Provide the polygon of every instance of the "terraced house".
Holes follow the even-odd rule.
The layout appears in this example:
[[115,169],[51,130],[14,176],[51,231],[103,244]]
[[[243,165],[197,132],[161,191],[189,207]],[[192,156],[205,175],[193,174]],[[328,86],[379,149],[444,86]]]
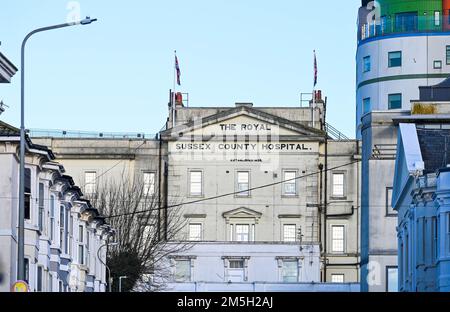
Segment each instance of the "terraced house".
[[[70,176],[66,175],[64,167],[56,162],[52,151],[46,147],[34,144],[27,136],[26,147],[25,192],[25,264],[26,280],[30,291],[43,292],[89,292],[105,290],[105,249],[100,249],[111,234],[111,230],[97,210],[91,207],[90,203],[82,198],[82,193]],[[16,282],[17,264],[18,191],[19,162],[18,155],[20,135],[18,129],[0,121],[0,205],[1,209],[0,228],[0,259],[3,271],[3,281],[0,285],[0,291],[9,291],[12,285]]]

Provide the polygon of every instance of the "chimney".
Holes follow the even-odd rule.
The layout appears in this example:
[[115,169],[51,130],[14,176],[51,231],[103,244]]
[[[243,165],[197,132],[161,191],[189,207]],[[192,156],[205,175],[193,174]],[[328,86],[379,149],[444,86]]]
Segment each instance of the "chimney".
[[236,102],[235,105],[237,107],[246,107],[251,108],[253,107],[253,103],[242,103]]

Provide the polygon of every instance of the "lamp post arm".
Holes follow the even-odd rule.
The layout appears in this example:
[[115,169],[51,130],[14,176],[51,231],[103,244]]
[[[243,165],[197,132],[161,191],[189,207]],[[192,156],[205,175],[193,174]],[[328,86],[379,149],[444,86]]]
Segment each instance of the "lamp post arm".
[[19,180],[19,200],[18,223],[18,248],[17,253],[18,257],[17,262],[17,280],[25,280],[24,244],[25,228],[24,222],[25,212],[25,149],[26,144],[25,139],[25,50],[27,41],[35,34],[42,32],[78,25],[86,25],[96,21],[98,19],[91,19],[90,17],[86,17],[86,19],[80,21],[55,25],[36,29],[27,34],[22,43],[21,50],[21,115],[20,138],[20,157]]

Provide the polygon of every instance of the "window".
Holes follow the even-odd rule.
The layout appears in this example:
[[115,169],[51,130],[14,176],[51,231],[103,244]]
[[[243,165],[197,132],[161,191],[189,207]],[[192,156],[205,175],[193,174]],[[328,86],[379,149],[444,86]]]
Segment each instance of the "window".
[[176,260],[175,271],[175,281],[178,282],[187,282],[191,281],[191,261],[189,260]]
[[60,206],[60,221],[59,219],[60,225],[60,246],[62,252],[64,249],[64,242],[65,224],[65,208],[64,206]]
[[56,196],[52,195],[50,197],[50,238],[52,242],[54,240],[55,226],[55,197]]
[[248,225],[239,225],[239,224],[235,226],[236,228],[236,241],[241,242],[246,242],[250,241],[250,226]]
[[226,271],[226,281],[231,282],[239,283],[247,280],[246,276],[245,267],[245,260],[241,259],[236,259],[232,260],[228,260],[228,267]]
[[191,196],[202,196],[203,191],[202,182],[202,171],[190,171],[190,179],[189,177],[190,185],[190,189],[189,191]]
[[73,243],[73,230],[74,220],[72,215],[70,216],[69,231],[69,240],[68,244],[69,248],[68,251],[69,255],[72,255]]
[[48,275],[48,292],[53,292],[53,276],[50,272]]
[[404,257],[405,277],[405,281],[408,280],[410,272],[409,261],[410,257],[409,250],[409,235],[407,235],[406,234],[405,239],[404,248],[405,246]]
[[244,267],[244,260],[230,260],[229,263],[229,267],[232,269],[243,269]]
[[435,264],[438,258],[438,225],[437,218],[433,216],[432,221],[432,255],[433,263],[431,264]]
[[335,253],[344,253],[345,249],[345,239],[344,235],[345,227],[341,225],[333,225],[331,229],[332,244],[332,252]]
[[42,233],[44,229],[43,223],[44,225],[44,185],[43,183],[39,183],[39,194],[38,205],[39,203],[38,212],[38,225],[39,231]]
[[398,215],[397,211],[392,208],[392,200],[393,188],[391,187],[387,187],[386,190],[386,216],[389,217],[395,217]]
[[31,170],[27,168],[25,168],[25,183],[24,188],[25,186],[24,195],[25,204],[24,207],[24,217],[27,221],[31,219]]
[[29,285],[29,260],[30,259],[26,258],[24,260],[24,268],[25,266],[24,270],[25,280]]
[[[446,64],[449,65],[450,65],[450,46],[446,46]],[[449,13],[450,15],[450,12]]]
[[331,282],[334,283],[344,283],[345,281],[345,275],[343,274],[332,274],[331,277]]
[[64,247],[65,254],[69,254],[69,248],[71,248],[71,247],[69,243],[69,234],[71,234],[73,229],[73,225],[69,223],[69,209],[65,209],[65,226],[66,224],[65,230],[65,234],[64,243],[65,249]]
[[394,52],[389,52],[389,64],[388,64],[390,68],[395,67],[401,67],[402,65],[402,53],[401,51],[398,51]]
[[398,292],[398,284],[399,286],[398,277],[398,268],[396,267],[387,267],[386,269],[386,273],[387,277],[386,280],[387,280],[386,284],[386,288],[387,292]]
[[89,172],[85,172],[85,191],[86,195],[91,195],[95,194],[96,190],[96,180],[97,180],[96,176],[97,176],[95,171],[91,171]]
[[195,224],[191,223],[190,225],[189,223],[189,240],[192,241],[201,241],[202,239],[202,224]]
[[239,192],[238,196],[247,197],[250,195],[250,191],[249,190],[250,186],[249,182],[250,174],[248,171],[238,171],[237,174],[237,192]]
[[447,213],[447,242],[447,253],[450,254],[450,213]]
[[296,240],[296,225],[283,225],[283,241],[286,242],[295,242]]
[[345,196],[345,192],[344,185],[345,177],[344,173],[333,173],[332,182],[333,183],[332,190],[333,197],[343,197]]
[[143,181],[144,186],[143,195],[146,196],[151,196],[155,194],[155,180],[156,174],[153,172],[144,172],[144,177]]
[[43,290],[43,267],[39,266],[37,268],[37,281],[36,288],[37,292],[42,292]]
[[87,228],[86,230],[86,236],[85,259],[85,264],[88,266],[90,266],[90,236],[91,234],[89,230]]
[[434,16],[435,22],[434,20],[434,25],[436,26],[440,26],[441,24],[441,12],[439,11],[435,11]]
[[364,73],[366,72],[370,72],[371,70],[371,57],[369,56],[367,56],[363,58],[363,69]]
[[442,61],[438,60],[435,60],[433,64],[433,68],[436,69],[442,69]]
[[417,31],[418,27],[418,12],[416,11],[414,12],[408,12],[395,14],[395,32],[408,32]]
[[284,283],[294,283],[298,282],[298,261],[296,260],[285,260],[284,262],[283,260],[282,275],[282,279]]
[[283,195],[289,196],[293,196],[297,195],[297,172],[295,171],[284,171],[283,181],[285,181],[283,184]]
[[78,243],[79,241],[78,250],[78,260],[79,264],[85,264],[84,253],[84,227],[81,225],[79,225],[79,236]]
[[393,109],[401,109],[402,107],[402,94],[389,94],[388,99],[388,109],[392,110]]
[[371,98],[367,98],[363,99],[363,114],[365,114],[371,111]]

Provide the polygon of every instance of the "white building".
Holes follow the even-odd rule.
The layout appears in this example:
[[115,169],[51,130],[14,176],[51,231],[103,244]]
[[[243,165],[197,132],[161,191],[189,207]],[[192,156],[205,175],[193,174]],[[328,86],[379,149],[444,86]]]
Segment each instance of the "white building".
[[[98,255],[99,248],[104,245],[110,234],[110,229],[96,209],[92,208],[89,202],[82,199],[81,189],[76,186],[70,176],[65,175],[64,167],[55,161],[53,153],[46,147],[33,144],[27,136],[26,146],[25,191],[25,272],[30,291],[43,292],[84,292],[105,290],[105,248],[101,249]],[[0,121],[0,205],[2,209],[0,213],[0,259],[4,272],[3,282],[0,286],[0,291],[9,291],[17,279],[17,246],[19,170],[19,145],[20,139],[19,130],[5,123]]]
[[202,108],[177,106],[169,121],[167,130],[161,133],[162,140],[167,143],[167,182],[166,203],[184,203],[182,213],[188,224],[180,240],[186,239],[195,244],[193,248],[170,255],[174,279],[168,289],[174,291],[197,291],[206,289],[220,291],[263,289],[277,291],[300,289],[315,283],[359,283],[359,277],[359,205],[358,200],[359,150],[357,142],[328,140],[324,127],[324,101],[317,97],[317,107],[292,108],[276,107],[269,108],[255,107],[248,103],[238,104],[234,107]]
[[[35,142],[50,147],[78,183],[93,188],[109,180],[120,180],[123,176],[134,177],[155,184],[149,188],[160,191],[155,193],[161,205],[161,237],[164,238],[165,208],[173,203],[184,203],[181,218],[187,224],[178,238],[194,246],[186,251],[171,255],[168,260],[172,271],[172,279],[167,288],[174,290],[227,289],[254,289],[252,285],[263,285],[268,290],[304,289],[308,284],[310,290],[318,289],[313,283],[338,283],[354,290],[354,283],[359,283],[359,183],[360,155],[358,142],[353,140],[334,140],[326,136],[323,116],[325,103],[318,97],[316,110],[311,107],[254,107],[249,104],[239,104],[234,107],[177,107],[175,128],[169,123],[158,139],[136,134],[113,135],[104,133],[90,134],[63,132],[32,132]],[[278,183],[268,188],[246,192],[245,189],[272,183]],[[209,197],[238,191],[240,193],[207,201]],[[206,153],[194,154],[203,149]],[[187,204],[199,200],[198,204]],[[98,178],[92,183],[93,176]]]

